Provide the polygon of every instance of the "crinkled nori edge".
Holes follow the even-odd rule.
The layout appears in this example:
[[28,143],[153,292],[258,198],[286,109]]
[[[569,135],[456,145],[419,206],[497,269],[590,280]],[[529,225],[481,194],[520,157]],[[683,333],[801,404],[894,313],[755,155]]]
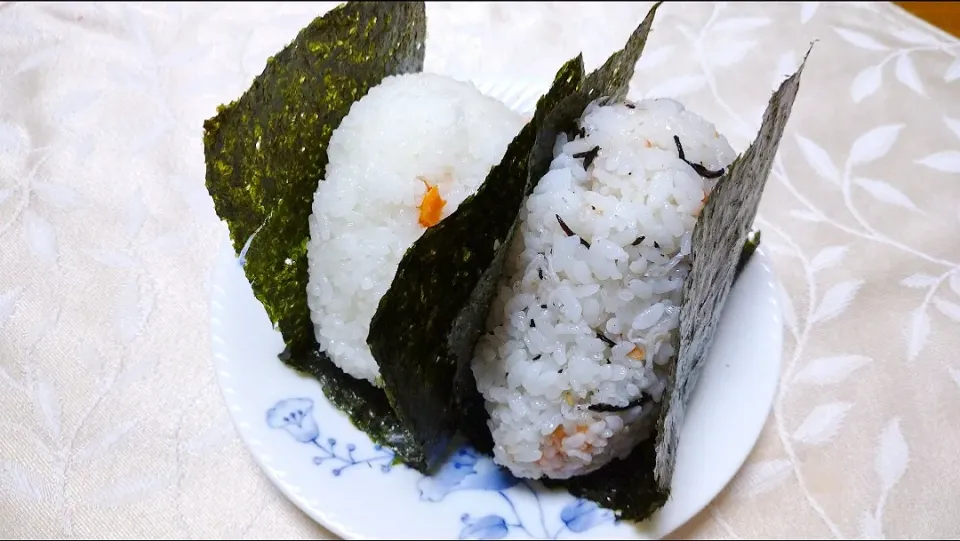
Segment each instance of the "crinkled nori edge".
[[244,270],[259,301],[281,333],[288,348],[280,357],[290,366],[318,378],[326,396],[377,442],[392,447],[409,465],[423,470],[423,457],[394,414],[383,392],[366,382],[346,375],[318,350],[305,294],[308,281],[307,246],[314,191],[326,172],[328,139],[353,104],[387,76],[422,71],[425,50],[426,18],[424,2],[351,2],[338,6],[302,29],[293,41],[267,62],[267,66],[238,101],[218,108],[217,115],[204,123],[204,147],[206,163],[206,185],[221,219],[227,222],[236,251],[249,241]]
[[655,478],[662,490],[668,491],[671,484],[680,432],[684,421],[685,407],[701,373],[704,359],[708,353],[728,295],[740,267],[739,261],[751,253],[744,245],[756,216],[764,188],[799,89],[802,72],[809,54],[809,49],[798,70],[781,84],[768,103],[757,137],[744,153],[735,160],[713,190],[695,226],[691,252],[691,269],[683,287],[676,363],[671,363],[658,426]]

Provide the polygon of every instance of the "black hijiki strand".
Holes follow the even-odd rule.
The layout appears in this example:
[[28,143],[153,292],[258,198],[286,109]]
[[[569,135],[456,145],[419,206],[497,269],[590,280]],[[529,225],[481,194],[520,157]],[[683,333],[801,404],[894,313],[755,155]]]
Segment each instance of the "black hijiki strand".
[[625,102],[624,104],[627,108],[631,109],[635,109],[636,107],[635,105],[629,102]]
[[646,237],[644,236],[639,236],[638,238],[634,240],[631,244],[631,246],[636,246],[640,244],[644,241]]
[[700,164],[691,162],[686,159],[679,137],[674,134],[673,138],[677,148],[679,158],[693,168],[697,174],[704,178],[710,179],[719,178],[724,174],[725,170],[722,167],[720,170],[712,171]]
[[539,360],[542,356],[542,354],[538,354],[531,359],[534,361],[535,361]]
[[538,275],[540,280],[543,280],[544,278],[543,268],[538,268]]
[[659,250],[660,248],[660,246],[658,242],[656,241],[655,240],[653,244],[655,249]]
[[[616,412],[625,411],[635,407],[643,405],[647,401],[649,397],[642,394],[641,396],[624,406],[614,406],[607,404],[598,404],[589,406],[588,410],[599,412]],[[610,347],[616,346],[616,342],[606,336],[597,330],[596,337]],[[608,364],[612,363],[608,358],[607,363]]]
[[642,405],[648,401],[649,397],[642,393],[641,396],[631,401],[624,406],[614,406],[606,404],[596,404],[588,407],[589,410],[597,412],[619,412],[628,410]]
[[598,331],[596,334],[597,338],[604,342],[608,346],[612,347],[616,346],[616,342],[605,336],[605,335]]
[[[612,348],[617,345],[613,340],[609,338],[599,331],[595,331],[596,337],[602,341],[607,346]],[[605,360],[607,365],[612,364],[612,361],[609,358]]]
[[592,163],[597,157],[600,150],[601,150],[599,146],[594,146],[593,148],[587,151],[582,152],[571,155],[574,159],[583,159],[583,166],[584,170],[588,169]]
[[570,140],[585,139],[587,134],[586,133],[586,128],[581,127],[570,132],[566,132],[569,141]]
[[560,226],[564,232],[568,237],[575,236],[579,238],[581,245],[588,249],[591,247],[590,243],[578,235],[574,233],[558,214],[555,214],[556,218]]

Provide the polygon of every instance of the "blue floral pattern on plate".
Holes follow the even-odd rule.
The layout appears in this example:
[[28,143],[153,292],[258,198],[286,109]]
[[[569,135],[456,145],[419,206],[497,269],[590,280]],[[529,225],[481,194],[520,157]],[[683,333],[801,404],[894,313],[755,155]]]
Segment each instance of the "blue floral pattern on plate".
[[[501,539],[513,533],[539,539],[557,539],[566,532],[581,533],[613,520],[615,514],[587,500],[575,499],[561,509],[558,519],[549,521],[557,525],[550,529],[539,498],[539,493],[532,483],[514,477],[487,457],[468,447],[461,447],[434,475],[421,477],[417,484],[421,501],[436,502],[444,500],[449,494],[460,491],[484,491],[497,493],[507,506],[509,513],[461,514],[459,539]],[[324,439],[318,424],[313,416],[314,401],[309,398],[288,398],[279,401],[266,412],[266,423],[270,428],[284,431],[297,442],[310,445],[314,450],[313,463],[318,466],[333,464],[332,475],[339,477],[348,469],[359,466],[378,467],[385,474],[391,471],[394,458],[393,452],[378,445],[371,445],[371,450],[361,455],[357,455],[357,446],[351,442],[339,448],[337,439],[329,436]],[[535,511],[531,513],[521,511],[515,502],[516,490],[529,492],[536,502]]]
[[329,437],[322,442],[319,427],[313,416],[313,400],[306,398],[292,398],[280,401],[266,413],[267,425],[274,429],[283,429],[298,442],[311,444],[318,449],[318,454],[313,457],[313,463],[318,466],[327,463],[339,464],[330,472],[335,476],[340,476],[345,470],[358,465],[374,466],[376,463],[385,474],[391,470],[395,453],[378,445],[373,447],[373,454],[365,458],[355,457],[356,446],[349,442],[345,447],[346,453],[338,451],[336,438]]

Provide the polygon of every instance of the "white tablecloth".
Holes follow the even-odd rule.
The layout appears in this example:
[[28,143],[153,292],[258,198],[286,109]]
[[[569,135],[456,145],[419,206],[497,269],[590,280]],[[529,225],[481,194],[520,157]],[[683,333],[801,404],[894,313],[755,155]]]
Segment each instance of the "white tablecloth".
[[[25,538],[298,538],[331,536],[288,503],[257,469],[233,429],[215,382],[210,356],[209,276],[222,231],[205,188],[200,126],[218,104],[239,97],[272,54],[332,4],[290,3],[8,3],[0,4],[0,536]],[[819,40],[804,74],[801,91],[761,208],[760,225],[782,281],[787,320],[783,379],[773,413],[749,462],[724,493],[676,537],[955,538],[960,534],[960,359],[960,43],[886,3],[668,3],[661,9],[632,89],[634,97],[670,94],[712,120],[739,150],[750,143],[773,85],[792,70],[812,40]],[[426,69],[461,77],[493,77],[548,81],[563,61],[582,51],[589,70],[620,46],[650,6],[646,3],[430,3]]]

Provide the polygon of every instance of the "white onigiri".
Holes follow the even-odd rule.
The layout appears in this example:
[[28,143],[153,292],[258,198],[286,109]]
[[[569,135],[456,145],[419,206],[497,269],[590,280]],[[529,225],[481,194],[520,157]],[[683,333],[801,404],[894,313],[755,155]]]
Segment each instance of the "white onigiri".
[[588,473],[619,457],[625,457],[650,431],[665,385],[663,369],[675,352],[671,342],[678,328],[682,284],[690,268],[687,262],[694,225],[716,176],[735,159],[735,153],[714,126],[672,100],[663,99],[601,106],[591,103],[579,121],[580,132],[570,142],[563,133],[556,143],[551,167],[526,202],[485,333],[478,343],[472,367],[489,413],[496,461],[521,478],[567,478]]
[[470,84],[432,74],[419,73],[388,77],[355,104],[332,135],[328,150],[326,176],[315,191],[308,248],[308,304],[320,348],[347,374],[379,385],[379,369],[366,344],[370,321],[392,281],[405,251],[431,226],[452,213],[464,199],[477,190],[493,165],[497,164],[523,124],[522,118],[497,100],[484,96]]

